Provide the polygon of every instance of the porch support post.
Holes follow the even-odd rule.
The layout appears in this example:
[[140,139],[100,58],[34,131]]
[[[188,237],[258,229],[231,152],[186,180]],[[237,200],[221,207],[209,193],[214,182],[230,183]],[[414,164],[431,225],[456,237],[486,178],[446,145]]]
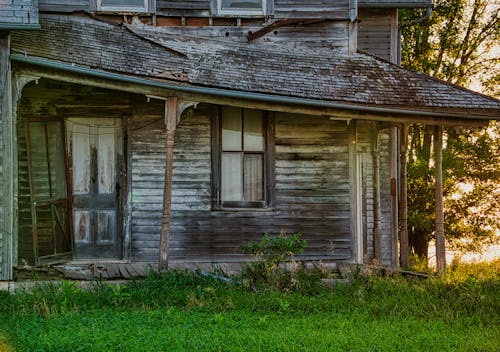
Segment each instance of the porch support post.
[[399,152],[399,146],[398,141],[399,139],[398,126],[391,127],[391,155],[390,166],[391,188],[391,236],[391,265],[394,269],[398,269],[399,265],[398,250],[398,222],[399,224],[398,215],[398,174]]
[[9,57],[10,53],[10,35],[7,31],[6,33],[0,33],[0,148],[3,148],[0,153],[4,157],[0,157],[0,210],[3,210],[3,219],[0,219],[0,280],[8,280],[12,279],[12,273],[14,250],[14,218],[13,214],[14,206],[14,197],[13,182],[15,170],[13,166],[14,148],[13,143],[15,143],[13,132],[12,80],[12,74],[10,61]]
[[442,139],[443,133],[442,126],[436,125],[434,131],[434,149],[435,171],[435,223],[436,227],[435,231],[436,237],[436,248],[437,270],[440,276],[444,276],[446,272],[445,241],[444,230],[443,194],[442,163],[442,147],[443,143]]
[[404,269],[409,269],[409,248],[408,225],[407,190],[407,164],[408,124],[403,124],[401,128],[401,147],[400,168],[401,166],[400,175],[400,266]]
[[380,133],[378,123],[374,123],[373,138],[372,163],[373,163],[373,232],[373,252],[374,260],[378,266],[382,264],[382,244],[381,235],[382,237],[381,228],[381,205],[380,201],[381,197],[380,190],[380,157],[379,153],[380,137],[379,139]]
[[172,183],[173,161],[174,139],[177,122],[177,97],[171,96],[165,102],[165,115],[166,137],[166,149],[165,172],[163,206],[162,226],[161,227],[159,251],[159,270],[164,272],[168,267],[168,260],[170,240],[171,205],[172,199]]

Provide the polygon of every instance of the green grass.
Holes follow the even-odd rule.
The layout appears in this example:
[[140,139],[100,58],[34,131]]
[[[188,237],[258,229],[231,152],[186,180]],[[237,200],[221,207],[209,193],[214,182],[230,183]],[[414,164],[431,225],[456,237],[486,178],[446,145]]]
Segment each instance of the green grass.
[[146,280],[110,287],[97,283],[94,291],[90,292],[80,289],[72,282],[64,282],[60,287],[41,286],[28,293],[9,294],[0,292],[0,351],[9,347],[1,338],[2,334],[16,351],[500,351],[500,260],[490,265],[456,266],[447,279],[406,279],[398,277],[359,277],[351,284],[337,285],[335,289],[304,292],[251,291],[192,274],[169,273],[160,277],[152,273]]

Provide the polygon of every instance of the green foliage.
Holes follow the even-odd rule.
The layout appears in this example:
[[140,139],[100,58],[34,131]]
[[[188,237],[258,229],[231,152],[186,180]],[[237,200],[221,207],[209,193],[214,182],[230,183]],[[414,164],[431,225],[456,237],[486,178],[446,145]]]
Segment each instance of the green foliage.
[[97,283],[87,291],[70,281],[61,285],[40,285],[33,291],[11,294],[0,292],[0,329],[16,351],[219,351],[342,351],[346,350],[365,351],[416,351],[429,350],[452,351],[498,351],[500,347],[500,261],[491,264],[467,265],[453,263],[446,279],[410,279],[397,276],[389,277],[361,276],[350,284],[337,285],[333,290],[323,289],[314,295],[297,292],[262,291],[256,292],[191,273],[168,272],[163,274],[151,273],[148,278],[114,286]]
[[[500,79],[500,59],[492,48],[500,42],[500,26],[498,4],[487,0],[437,0],[430,20],[417,24],[415,20],[424,16],[425,9],[408,9],[399,11],[399,21],[402,26],[402,66],[466,87],[472,82],[480,82],[484,92],[496,95],[500,94],[498,83]],[[495,241],[495,231],[498,227],[499,203],[498,199],[500,163],[499,138],[500,127],[497,122],[486,129],[457,131],[449,128],[445,132],[445,147],[443,158],[445,205],[445,233],[454,248],[467,250],[479,250],[483,245]],[[426,256],[428,243],[433,238],[434,222],[434,198],[432,157],[430,152],[432,145],[432,129],[422,126],[412,126],[409,133],[410,139],[408,166],[408,203],[410,244],[417,255]],[[473,185],[473,191],[457,195],[464,184]]]
[[326,274],[318,265],[310,269],[306,268],[305,263],[295,261],[294,255],[303,253],[306,246],[306,241],[301,239],[302,233],[297,233],[290,235],[283,232],[273,237],[266,233],[263,236],[262,240],[255,242],[251,242],[246,246],[241,247],[244,253],[252,255],[254,261],[244,266],[242,273],[242,280],[245,286],[251,288],[275,289],[285,291],[299,291],[312,293],[320,290],[321,280]]
[[[472,80],[482,80],[484,88],[492,88],[488,93],[495,94],[495,84],[500,78],[500,60],[497,55],[487,53],[500,41],[500,31],[498,7],[498,3],[486,0],[436,0],[431,19],[425,22],[403,27],[402,32],[403,37],[402,46],[402,62],[403,66],[419,71],[458,85],[467,86]],[[399,11],[400,16],[399,23],[407,23],[424,16],[425,9],[404,9]]]

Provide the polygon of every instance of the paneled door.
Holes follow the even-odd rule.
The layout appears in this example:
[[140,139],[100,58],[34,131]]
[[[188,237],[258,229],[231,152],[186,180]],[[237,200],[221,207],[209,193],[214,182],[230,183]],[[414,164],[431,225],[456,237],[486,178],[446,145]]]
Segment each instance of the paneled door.
[[120,211],[120,174],[122,159],[122,147],[123,143],[121,119],[94,119],[72,118],[66,120],[68,135],[69,150],[71,154],[71,168],[73,219],[75,254],[76,259],[115,258],[121,258]]

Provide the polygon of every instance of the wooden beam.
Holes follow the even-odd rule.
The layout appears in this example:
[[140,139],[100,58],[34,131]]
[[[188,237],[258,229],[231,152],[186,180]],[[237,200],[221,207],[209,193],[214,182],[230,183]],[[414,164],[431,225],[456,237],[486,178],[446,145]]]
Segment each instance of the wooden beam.
[[443,195],[443,183],[442,162],[443,130],[441,126],[435,126],[434,131],[434,151],[435,171],[434,175],[435,179],[435,215],[436,219],[435,222],[436,230],[435,228],[436,240],[436,248],[437,270],[440,276],[444,276],[446,273],[446,259],[444,227]]
[[407,218],[408,220],[407,195],[407,160],[408,128],[408,124],[403,124],[401,128],[401,138],[400,181],[400,266],[404,269],[409,269],[409,248],[408,225]]
[[173,162],[174,140],[177,123],[177,106],[178,102],[177,97],[171,96],[165,102],[165,115],[166,137],[166,149],[165,172],[163,206],[162,226],[161,227],[159,251],[159,271],[167,270],[168,266],[168,260],[170,240],[171,205],[172,199],[172,184]]

